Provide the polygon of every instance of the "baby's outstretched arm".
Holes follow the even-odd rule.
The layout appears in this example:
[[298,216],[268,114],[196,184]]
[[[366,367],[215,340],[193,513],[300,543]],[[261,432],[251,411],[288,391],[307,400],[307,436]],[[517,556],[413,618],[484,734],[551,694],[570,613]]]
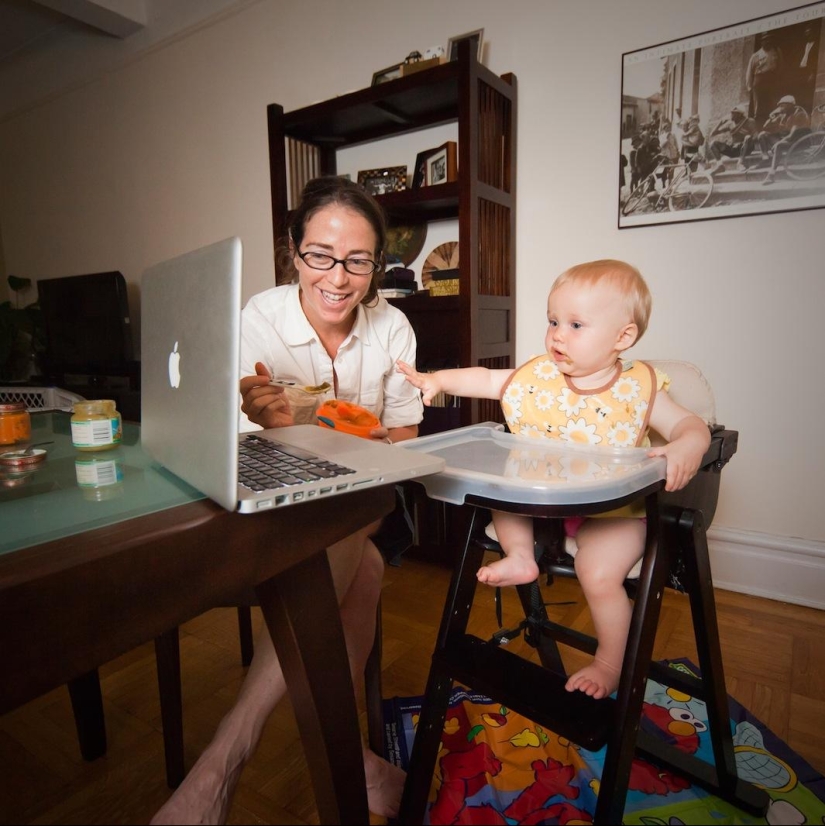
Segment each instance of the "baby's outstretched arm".
[[513,371],[507,370],[492,370],[481,367],[461,368],[442,370],[430,373],[420,373],[404,362],[397,361],[397,368],[411,384],[421,390],[424,404],[429,405],[434,397],[441,392],[464,397],[498,399],[504,384]]
[[431,404],[433,398],[442,391],[439,381],[440,372],[420,373],[413,367],[400,360],[396,363],[397,370],[403,374],[408,382],[421,391],[423,403],[428,406]]

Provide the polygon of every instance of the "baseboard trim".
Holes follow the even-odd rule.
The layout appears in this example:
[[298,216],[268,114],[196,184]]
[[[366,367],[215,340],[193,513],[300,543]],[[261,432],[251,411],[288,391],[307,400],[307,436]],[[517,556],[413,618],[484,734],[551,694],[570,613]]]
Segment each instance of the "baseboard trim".
[[783,537],[720,527],[711,527],[707,533],[714,587],[825,610],[825,543],[789,537]]

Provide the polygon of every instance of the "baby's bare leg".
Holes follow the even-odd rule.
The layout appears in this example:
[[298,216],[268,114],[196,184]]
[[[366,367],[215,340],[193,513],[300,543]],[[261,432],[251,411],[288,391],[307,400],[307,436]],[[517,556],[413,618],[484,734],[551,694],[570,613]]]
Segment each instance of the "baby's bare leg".
[[607,696],[618,688],[623,658],[633,609],[623,586],[626,576],[643,553],[647,525],[642,520],[630,518],[591,518],[584,523],[577,534],[578,551],[575,558],[575,568],[589,606],[598,644],[593,662],[572,675],[565,684],[568,691],[578,690],[598,700]]
[[493,511],[493,522],[499,542],[505,554],[504,558],[489,565],[482,566],[477,573],[477,577],[480,582],[496,587],[531,583],[538,577],[538,567],[535,560],[533,527],[532,518],[509,513]]

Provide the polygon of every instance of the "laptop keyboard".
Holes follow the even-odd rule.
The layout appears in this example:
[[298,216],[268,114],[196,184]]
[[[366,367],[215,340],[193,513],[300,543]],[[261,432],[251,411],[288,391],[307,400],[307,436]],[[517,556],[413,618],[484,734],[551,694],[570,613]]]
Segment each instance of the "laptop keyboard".
[[292,446],[287,446],[265,439],[250,434],[239,442],[239,481],[241,485],[255,492],[277,489],[323,479],[330,479],[354,473],[353,469],[325,460],[311,453]]

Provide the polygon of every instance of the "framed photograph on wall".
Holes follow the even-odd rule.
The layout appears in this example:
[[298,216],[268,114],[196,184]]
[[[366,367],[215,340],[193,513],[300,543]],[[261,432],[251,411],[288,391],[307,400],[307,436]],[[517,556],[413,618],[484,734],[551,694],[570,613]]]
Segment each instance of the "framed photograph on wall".
[[457,144],[453,141],[449,141],[431,152],[426,156],[426,185],[430,186],[450,182],[457,180]]
[[407,166],[403,166],[365,170],[359,171],[357,182],[373,195],[382,195],[406,189]]
[[450,37],[447,44],[447,59],[450,61],[456,60],[458,56],[458,43],[465,40],[471,40],[471,53],[474,48],[477,61],[481,62],[482,58],[483,40],[484,29],[481,28],[458,36]]
[[618,220],[619,229],[660,224],[820,208],[825,207],[825,88],[816,81],[825,71],[825,2],[818,2],[624,54],[622,60]]

